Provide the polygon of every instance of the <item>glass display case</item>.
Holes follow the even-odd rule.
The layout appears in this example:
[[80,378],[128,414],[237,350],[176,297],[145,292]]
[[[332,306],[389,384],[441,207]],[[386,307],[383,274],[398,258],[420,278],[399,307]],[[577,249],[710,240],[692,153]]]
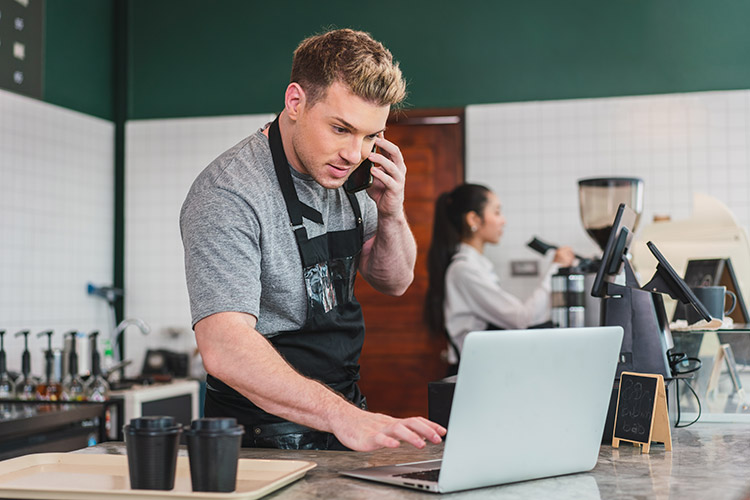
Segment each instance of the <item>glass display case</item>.
[[[750,399],[746,388],[750,386],[750,325],[734,325],[733,329],[721,329],[714,331],[672,331],[675,346],[672,352],[680,352],[691,358],[698,358],[701,362],[700,369],[695,372],[685,381],[680,380],[678,389],[682,423],[690,422],[700,415],[700,422],[750,422]],[[686,383],[690,384],[696,394],[691,392]],[[697,399],[701,400],[699,408]]]

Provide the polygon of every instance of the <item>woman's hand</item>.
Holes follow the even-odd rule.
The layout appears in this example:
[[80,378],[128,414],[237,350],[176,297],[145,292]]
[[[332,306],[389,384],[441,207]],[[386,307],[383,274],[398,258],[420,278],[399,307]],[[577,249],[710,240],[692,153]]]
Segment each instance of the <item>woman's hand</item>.
[[575,259],[575,255],[572,249],[568,246],[564,246],[558,248],[555,252],[554,261],[552,261],[561,265],[561,267],[568,267],[572,265]]

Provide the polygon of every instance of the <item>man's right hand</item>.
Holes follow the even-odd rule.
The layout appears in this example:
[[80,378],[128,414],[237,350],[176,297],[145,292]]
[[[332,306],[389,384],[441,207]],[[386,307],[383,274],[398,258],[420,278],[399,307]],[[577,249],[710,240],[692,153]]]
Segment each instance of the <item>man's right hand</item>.
[[402,441],[423,449],[426,440],[438,444],[447,431],[443,427],[420,417],[398,419],[385,415],[363,411],[323,384],[303,376],[291,367],[265,337],[255,330],[256,318],[248,314],[233,312],[222,312],[207,317],[195,324],[196,339],[206,370],[266,411],[302,425],[333,433],[342,444],[354,450],[369,451],[385,447],[398,447]]
[[400,446],[401,442],[406,442],[420,449],[426,447],[426,440],[438,445],[446,433],[446,429],[441,426],[422,417],[396,418],[381,414],[364,411],[352,405],[349,409],[333,417],[332,421],[334,434],[342,444],[355,451],[371,451],[383,448],[395,448]]

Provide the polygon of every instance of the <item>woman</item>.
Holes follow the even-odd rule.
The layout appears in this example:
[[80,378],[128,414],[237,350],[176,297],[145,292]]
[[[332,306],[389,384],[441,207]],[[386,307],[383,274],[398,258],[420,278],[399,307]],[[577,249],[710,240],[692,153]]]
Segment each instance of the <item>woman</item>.
[[561,247],[556,251],[553,263],[542,282],[526,301],[522,301],[503,289],[490,261],[483,254],[485,244],[498,244],[507,219],[502,215],[500,201],[494,193],[484,186],[472,184],[464,184],[439,197],[436,204],[432,241],[428,256],[429,283],[425,311],[428,324],[433,332],[446,332],[452,347],[449,351],[449,360],[455,372],[465,337],[470,331],[493,329],[523,329],[548,320],[550,312],[550,277],[561,266],[571,266],[575,257],[570,247]]

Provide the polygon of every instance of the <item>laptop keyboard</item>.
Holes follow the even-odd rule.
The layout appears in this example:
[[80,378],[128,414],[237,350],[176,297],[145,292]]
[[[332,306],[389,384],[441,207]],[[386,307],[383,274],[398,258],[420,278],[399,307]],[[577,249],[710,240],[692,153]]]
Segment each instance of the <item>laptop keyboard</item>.
[[427,470],[394,475],[394,477],[399,477],[408,479],[412,479],[428,481],[438,481],[440,469],[434,469],[430,470]]

